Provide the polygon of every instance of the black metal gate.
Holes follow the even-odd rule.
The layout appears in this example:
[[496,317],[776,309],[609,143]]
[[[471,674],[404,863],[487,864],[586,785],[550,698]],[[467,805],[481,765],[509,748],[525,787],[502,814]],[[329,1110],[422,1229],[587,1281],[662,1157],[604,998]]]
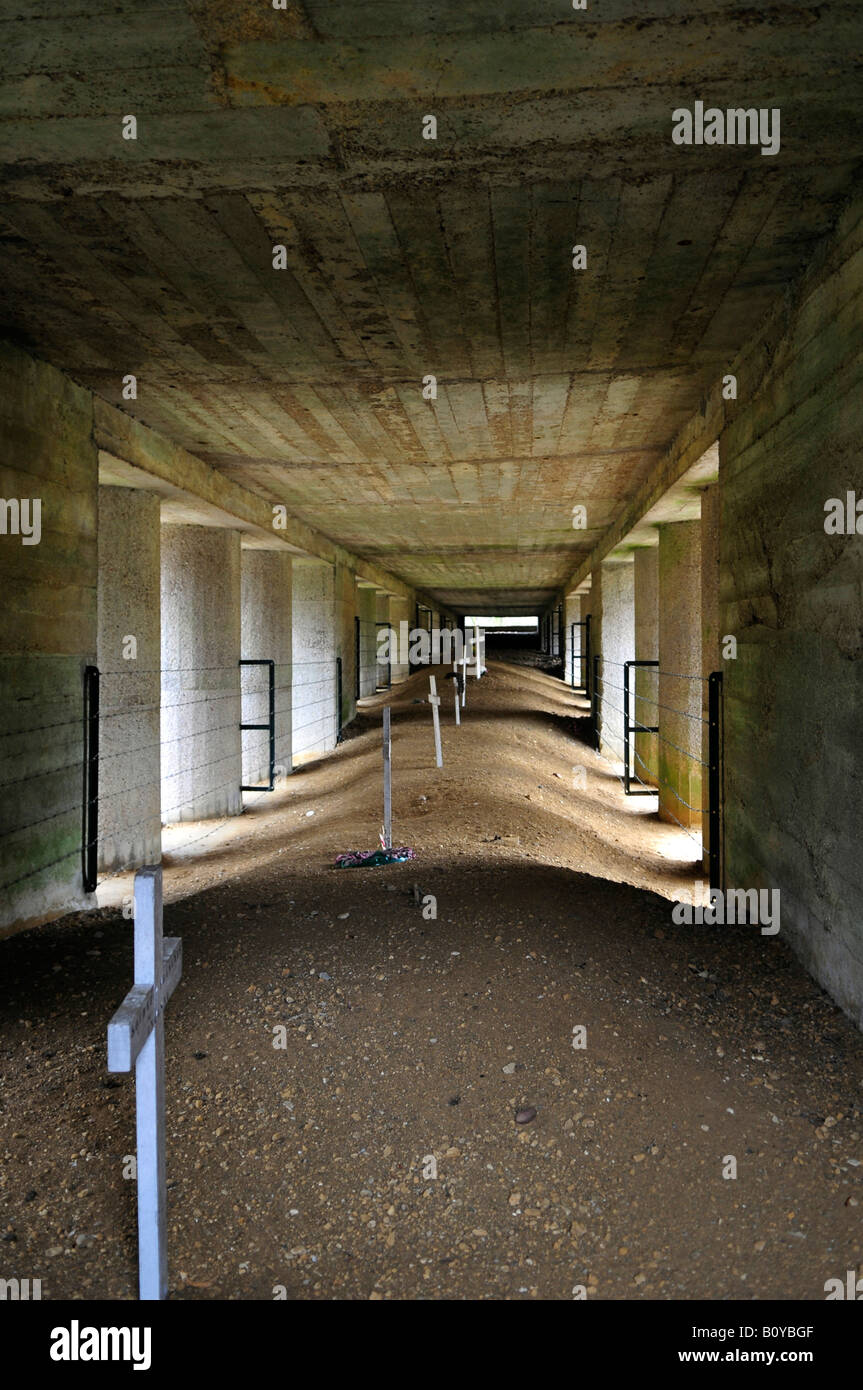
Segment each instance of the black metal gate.
[[268,670],[268,704],[269,716],[266,723],[254,723],[240,722],[240,730],[267,730],[269,734],[269,779],[267,785],[253,784],[241,784],[241,791],[273,791],[275,787],[275,662],[271,659],[241,659],[238,664],[241,668],[245,666],[266,666]]

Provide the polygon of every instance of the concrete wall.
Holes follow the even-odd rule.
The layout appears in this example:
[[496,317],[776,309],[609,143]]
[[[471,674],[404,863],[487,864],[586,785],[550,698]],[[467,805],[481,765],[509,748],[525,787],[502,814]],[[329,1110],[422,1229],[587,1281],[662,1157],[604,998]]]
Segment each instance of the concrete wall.
[[41,539],[25,546],[23,534],[0,534],[0,580],[3,596],[0,624],[0,701],[2,705],[2,802],[0,806],[0,932],[21,920],[86,905],[81,869],[82,817],[82,677],[85,664],[95,664],[97,651],[97,466],[91,396],[50,367],[3,343],[0,347],[0,492],[5,500],[26,499],[41,501]]
[[338,639],[336,623],[335,568],[323,562],[295,558],[293,568],[292,627],[293,675],[292,735],[294,765],[335,747],[338,733],[336,670]]
[[[292,766],[292,559],[289,554],[244,548],[241,553],[241,646],[243,660],[271,660],[275,662],[275,757],[277,781],[290,773]],[[241,672],[242,722],[265,724],[269,719],[268,667],[244,667]],[[269,731],[245,730],[242,734],[242,782],[247,785],[266,784],[269,772]]]
[[600,752],[613,761],[622,763],[624,756],[623,727],[623,663],[634,658],[634,565],[630,563],[605,562],[602,566],[601,590],[602,600],[602,639],[600,672],[601,678],[599,708]]
[[825,502],[851,490],[863,498],[863,440],[860,403],[863,398],[863,201],[847,209],[834,242],[820,251],[807,278],[772,328],[769,345],[755,344],[741,367],[738,406],[720,441],[721,517],[721,631],[737,636],[738,659],[725,661],[725,859],[728,886],[777,888],[781,893],[781,933],[834,998],[863,1026],[863,873],[860,765],[863,700],[863,536],[825,534]]
[[697,830],[701,827],[702,788],[702,690],[701,565],[701,521],[695,520],[659,525],[659,732],[659,817]]
[[[635,658],[639,660],[659,660],[659,547],[641,547],[634,552],[634,628]],[[633,702],[634,713],[639,723],[655,728],[659,724],[658,694],[659,676],[654,668],[642,668],[635,671],[632,686],[636,696]],[[658,736],[652,733],[634,735],[633,770],[640,780],[650,785],[657,785],[659,765],[658,760]]]
[[373,588],[362,587],[357,590],[358,617],[360,622],[360,661],[359,682],[360,698],[374,694],[377,687],[377,631],[376,627],[377,593]]
[[114,487],[100,487],[98,502],[98,659],[101,676],[99,811],[99,867],[108,871],[161,861],[160,768],[160,677],[161,655],[160,610],[160,500],[154,492]]
[[240,533],[232,530],[198,526],[167,525],[162,527],[162,819],[167,823],[237,814],[242,811],[241,784],[240,617]]

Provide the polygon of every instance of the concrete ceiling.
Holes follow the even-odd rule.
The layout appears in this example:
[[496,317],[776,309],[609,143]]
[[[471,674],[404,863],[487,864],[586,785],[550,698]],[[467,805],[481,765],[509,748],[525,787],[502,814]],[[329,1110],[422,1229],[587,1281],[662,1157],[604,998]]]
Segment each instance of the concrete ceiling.
[[[537,612],[576,569],[834,221],[863,157],[860,2],[742,6],[711,0],[590,0],[587,12],[558,0],[291,0],[279,11],[267,0],[69,0],[0,0],[0,157],[5,187],[0,219],[0,309],[6,333],[121,408],[329,536],[464,612]],[[671,141],[671,110],[699,99],[716,106],[781,107],[781,152],[772,158],[750,147],[677,147]],[[572,244],[588,246],[588,269],[571,270]],[[121,116],[137,115],[138,141],[121,139]],[[138,376],[138,400],[122,401],[122,376]],[[422,139],[423,115],[437,115],[438,140]],[[424,375],[438,377],[438,400],[422,399]],[[288,270],[271,268],[275,243],[286,245]],[[574,505],[587,507],[587,530],[572,529]]]

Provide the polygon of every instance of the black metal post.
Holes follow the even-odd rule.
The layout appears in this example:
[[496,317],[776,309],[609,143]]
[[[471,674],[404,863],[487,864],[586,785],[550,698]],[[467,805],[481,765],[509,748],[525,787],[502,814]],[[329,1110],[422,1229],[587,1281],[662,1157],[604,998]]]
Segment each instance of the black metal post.
[[98,876],[98,830],[100,673],[96,666],[86,666],[84,672],[84,790],[82,864],[83,887],[86,892],[95,892]]
[[336,660],[337,691],[336,696],[336,717],[337,743],[341,736],[342,725],[341,721],[342,701],[342,659],[340,655]]
[[359,616],[355,616],[355,697],[358,701],[361,696],[361,621]]
[[575,688],[575,657],[574,644],[576,623],[572,622],[571,627],[571,688]]
[[711,889],[721,889],[723,885],[721,831],[721,755],[721,715],[723,672],[711,672],[708,679],[708,775],[709,885]]
[[585,620],[585,649],[584,653],[585,661],[585,691],[587,699],[591,698],[591,622],[591,617],[589,614]]

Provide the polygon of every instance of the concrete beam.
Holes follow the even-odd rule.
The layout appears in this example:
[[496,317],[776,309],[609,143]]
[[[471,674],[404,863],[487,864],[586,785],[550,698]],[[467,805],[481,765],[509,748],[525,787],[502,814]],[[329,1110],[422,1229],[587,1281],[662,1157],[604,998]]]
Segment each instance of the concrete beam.
[[169,503],[170,520],[190,524],[225,526],[243,533],[245,544],[268,549],[284,548],[335,564],[343,564],[374,586],[410,601],[433,602],[430,598],[370,560],[350,552],[288,513],[283,527],[273,528],[273,504],[235,482],[182,448],[96,396],[94,400],[94,436],[100,452],[100,482],[129,487],[148,487],[162,494]]
[[659,544],[657,528],[660,524],[697,519],[700,515],[700,499],[702,490],[717,481],[719,464],[718,436],[723,426],[722,401],[693,418],[677,437],[657,467],[614,524],[607,530],[599,543],[573,574],[563,591],[567,594],[577,591],[597,565],[610,558],[625,559],[633,549]]

